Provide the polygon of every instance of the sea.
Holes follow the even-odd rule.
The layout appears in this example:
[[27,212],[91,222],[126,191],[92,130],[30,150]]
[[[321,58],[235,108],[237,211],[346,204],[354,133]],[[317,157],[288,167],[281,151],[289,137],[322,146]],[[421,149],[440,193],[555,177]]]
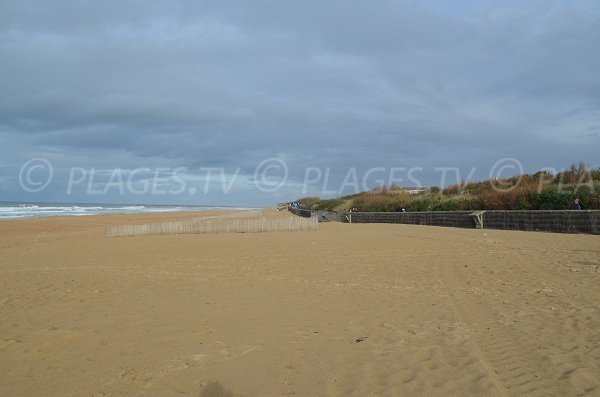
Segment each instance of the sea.
[[33,218],[57,216],[88,216],[106,214],[123,214],[146,213],[191,211],[239,210],[257,209],[255,207],[213,206],[173,205],[121,204],[103,204],[75,203],[5,202],[0,202],[0,220]]

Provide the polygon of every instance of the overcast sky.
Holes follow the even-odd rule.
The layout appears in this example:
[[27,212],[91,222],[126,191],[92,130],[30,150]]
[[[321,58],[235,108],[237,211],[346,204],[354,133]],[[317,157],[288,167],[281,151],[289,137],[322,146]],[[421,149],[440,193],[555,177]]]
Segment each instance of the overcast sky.
[[[333,196],[353,190],[354,179],[369,188],[393,174],[398,184],[439,184],[443,167],[458,167],[462,178],[487,179],[495,163],[506,158],[517,159],[527,173],[546,167],[560,169],[583,160],[596,169],[600,162],[600,1],[585,1],[281,1],[166,1],[4,0],[0,4],[0,200],[266,205],[307,195]],[[402,173],[416,167],[410,180]],[[119,181],[132,183],[121,190]],[[41,165],[29,171],[23,166]]]

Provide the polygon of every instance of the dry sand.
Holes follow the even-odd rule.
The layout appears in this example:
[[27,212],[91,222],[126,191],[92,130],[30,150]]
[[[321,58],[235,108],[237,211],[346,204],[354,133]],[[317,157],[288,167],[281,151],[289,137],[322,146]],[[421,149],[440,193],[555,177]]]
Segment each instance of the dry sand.
[[0,396],[437,396],[561,396],[600,395],[600,236],[443,228],[402,225],[355,225],[327,223],[317,232],[163,236],[103,238],[103,227],[110,224],[143,223],[188,218],[191,214],[157,214],[56,218],[0,222]]

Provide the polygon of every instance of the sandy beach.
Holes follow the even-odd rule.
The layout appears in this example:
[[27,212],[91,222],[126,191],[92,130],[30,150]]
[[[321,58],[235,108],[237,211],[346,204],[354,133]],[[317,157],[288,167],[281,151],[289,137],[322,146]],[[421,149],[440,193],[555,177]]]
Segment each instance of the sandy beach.
[[324,223],[319,231],[263,233],[182,235],[104,238],[104,226],[189,219],[190,213],[49,218],[0,222],[0,396],[361,396],[599,396],[600,388],[600,236],[414,226]]

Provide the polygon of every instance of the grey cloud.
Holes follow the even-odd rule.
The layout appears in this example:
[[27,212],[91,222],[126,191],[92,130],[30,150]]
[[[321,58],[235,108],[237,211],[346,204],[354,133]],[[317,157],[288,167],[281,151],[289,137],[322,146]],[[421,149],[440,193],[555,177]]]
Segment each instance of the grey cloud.
[[157,166],[221,166],[251,174],[254,166],[264,158],[280,156],[290,163],[291,177],[301,180],[306,166],[333,167],[339,180],[348,167],[421,166],[429,169],[446,165],[484,168],[502,157],[519,157],[531,172],[543,166],[564,166],[581,159],[596,167],[600,141],[596,132],[600,99],[599,7],[593,2],[538,1],[505,3],[462,1],[447,3],[329,1],[323,2],[238,1],[114,2],[63,1],[51,2],[31,1],[5,1],[0,7],[0,86],[0,131],[2,162],[15,168],[25,157],[49,153],[65,167],[95,162],[114,167]]

